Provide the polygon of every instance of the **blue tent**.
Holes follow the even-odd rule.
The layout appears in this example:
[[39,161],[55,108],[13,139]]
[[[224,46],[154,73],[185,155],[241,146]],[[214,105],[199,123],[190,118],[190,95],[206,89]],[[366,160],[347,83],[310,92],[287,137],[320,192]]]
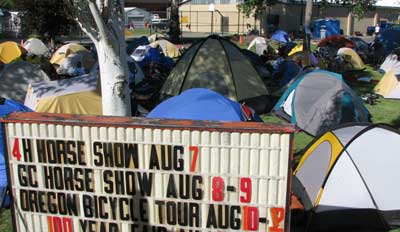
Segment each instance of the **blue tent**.
[[280,30],[276,30],[278,31],[275,31],[271,38],[273,40],[277,41],[281,43],[288,43],[289,41],[289,36],[287,32]]
[[316,38],[321,38],[321,34],[320,32],[322,27],[324,26],[326,30],[326,34],[325,37],[327,37],[333,35],[339,35],[340,33],[340,21],[336,19],[321,19],[313,21],[313,36]]
[[279,88],[283,87],[289,83],[293,78],[297,76],[297,75],[301,70],[301,68],[291,59],[289,59],[277,64],[276,68],[272,74],[274,79],[275,78],[279,78],[278,88],[279,86]]
[[392,51],[398,47],[400,47],[400,30],[396,29],[385,29],[387,30],[382,30],[379,35],[379,40],[383,45],[385,50],[385,54],[386,56],[392,52]]
[[150,43],[147,37],[145,36],[141,36],[143,37],[133,39],[133,40],[128,43],[127,46],[126,50],[128,55],[132,54],[135,49],[139,46],[149,45]]
[[[0,207],[8,207],[10,203],[8,196],[5,201],[3,205],[1,205],[3,202],[5,191],[7,187],[7,177],[5,159],[4,153],[3,134],[3,126],[1,122],[0,125]],[[5,98],[0,98],[0,117],[6,116],[10,113],[17,111],[21,111],[28,112],[32,111],[32,110],[25,106],[17,102],[11,100],[3,99]]]
[[146,65],[151,62],[160,63],[162,57],[160,51],[156,48],[151,48],[146,51],[148,52],[146,52],[143,60],[139,62],[139,65],[142,67]]
[[[160,104],[150,112],[147,116],[149,118],[185,119],[194,120],[207,120],[230,121],[247,121],[243,110],[240,104],[225,97],[211,90],[202,88],[194,88],[185,91],[174,97],[168,99]],[[258,116],[252,115],[254,121],[262,121]]]

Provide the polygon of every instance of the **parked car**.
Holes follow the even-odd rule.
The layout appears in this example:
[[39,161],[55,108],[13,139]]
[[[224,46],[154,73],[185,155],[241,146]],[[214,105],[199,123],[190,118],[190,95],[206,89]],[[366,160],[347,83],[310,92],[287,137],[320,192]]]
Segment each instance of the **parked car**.
[[152,19],[151,22],[151,28],[155,30],[166,30],[168,28],[169,24],[169,20],[168,19],[164,19],[158,18],[160,19]]

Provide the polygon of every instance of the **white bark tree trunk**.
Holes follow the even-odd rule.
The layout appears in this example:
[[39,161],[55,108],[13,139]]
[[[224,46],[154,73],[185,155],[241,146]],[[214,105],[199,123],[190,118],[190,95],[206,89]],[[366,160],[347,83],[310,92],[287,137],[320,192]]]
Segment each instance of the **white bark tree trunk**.
[[[126,55],[118,53],[115,48],[107,44],[107,42],[99,40],[96,46],[98,55],[101,83],[102,104],[103,110],[103,115],[127,116],[131,116],[130,99],[127,76],[128,70],[126,58]],[[122,49],[123,53],[125,53],[125,49]]]
[[131,116],[131,108],[128,78],[128,72],[126,48],[124,33],[125,20],[124,11],[125,0],[70,0],[77,10],[76,20],[83,30],[91,39],[95,45],[97,50],[99,63],[101,86],[102,101],[103,115],[124,116]]

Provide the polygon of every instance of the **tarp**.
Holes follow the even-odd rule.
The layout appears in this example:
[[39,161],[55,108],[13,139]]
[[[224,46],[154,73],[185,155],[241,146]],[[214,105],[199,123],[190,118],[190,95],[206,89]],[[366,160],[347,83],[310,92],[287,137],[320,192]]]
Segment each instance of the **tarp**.
[[22,103],[24,101],[27,89],[29,84],[33,82],[44,81],[48,81],[50,80],[46,73],[41,70],[38,65],[35,65],[28,62],[23,61],[19,61],[6,65],[0,73],[0,96],[17,101]]
[[301,68],[291,59],[287,59],[279,64],[272,74],[274,79],[278,79],[274,81],[276,81],[279,89],[287,85],[294,78],[298,75],[301,70]]
[[263,82],[251,63],[241,51],[241,49],[231,42],[218,36],[212,35],[192,45],[181,57],[174,67],[163,86],[160,93],[165,96],[174,96],[179,94],[185,90],[192,88],[206,88],[214,91],[236,101],[244,101],[259,113],[267,108],[264,104],[268,104],[268,99],[264,99],[259,102],[258,99],[263,98],[268,95],[268,91]]
[[[6,168],[5,157],[4,145],[3,130],[3,126],[1,122],[0,124],[0,197],[4,192],[8,184]],[[6,116],[10,113],[18,111],[28,112],[32,110],[25,106],[17,102],[8,99],[0,98],[0,117]],[[4,203],[0,201],[0,208],[3,207],[8,207],[10,203],[10,200],[6,198],[6,200]],[[0,198],[0,200],[4,200],[1,197]]]
[[339,49],[343,47],[354,48],[355,48],[355,46],[353,42],[345,37],[340,35],[334,35],[332,36],[327,37],[324,39],[320,40],[320,41],[317,46],[320,47],[331,47],[337,49]]
[[149,118],[156,118],[179,119],[202,120],[231,121],[247,121],[248,119],[240,104],[225,97],[211,90],[200,88],[194,88],[185,91],[180,94],[161,103],[146,116]]
[[305,192],[300,192],[295,194],[303,195],[302,200],[310,214],[307,231],[387,231],[391,229],[400,228],[400,202],[398,198],[400,194],[400,187],[393,181],[400,179],[400,173],[398,169],[400,162],[399,150],[400,136],[399,131],[384,125],[356,124],[350,124],[345,126],[329,130],[310,143],[302,157],[294,173]]
[[172,43],[164,39],[160,40],[158,40],[151,43],[150,46],[152,46],[154,48],[160,47],[165,56],[167,56],[173,58],[178,57],[180,56],[180,52],[178,48]]
[[144,59],[138,63],[142,66],[140,67],[142,67],[147,64],[151,62],[159,63],[161,59],[161,55],[159,50],[156,48],[151,47],[149,50],[148,48],[144,56]]
[[165,39],[167,36],[163,34],[158,33],[154,33],[156,34],[153,34],[149,36],[148,37],[148,41],[151,43],[159,39]]
[[140,83],[144,78],[144,74],[140,66],[132,57],[128,56],[127,59],[129,71],[129,83],[135,85]]
[[24,53],[26,52],[24,48],[20,46],[16,43],[12,41],[8,41],[0,44],[0,61],[5,64],[8,64],[17,59]]
[[292,48],[288,54],[288,56],[291,56],[299,52],[303,52],[303,44],[298,44],[300,45],[297,45],[293,48]]
[[380,71],[381,71],[384,73],[386,73],[391,70],[397,75],[400,75],[400,60],[398,54],[392,53],[393,54],[389,54],[381,65],[380,67]]
[[365,66],[362,60],[358,54],[353,49],[344,47],[342,48],[340,48],[337,53],[338,56],[342,56],[347,63],[351,64],[351,67],[348,67],[348,70],[345,71],[348,71],[354,70],[357,71],[362,70],[366,67]]
[[390,54],[393,50],[399,47],[400,47],[400,30],[396,29],[387,29],[381,31],[378,36],[379,40],[383,45],[385,50],[385,55],[386,55]]
[[95,91],[86,91],[82,92],[64,95],[52,97],[43,98],[37,102],[35,111],[38,112],[48,113],[71,114],[97,115],[102,115],[102,101],[101,97],[99,93]]
[[267,43],[264,37],[255,37],[251,42],[249,45],[247,49],[250,50],[251,50],[252,47],[255,46],[256,53],[259,55],[262,55],[264,51],[268,49],[267,47]]
[[40,40],[36,38],[29,38],[23,45],[23,46],[28,52],[29,53],[39,56],[45,56],[49,55],[50,52],[46,45]]
[[43,98],[59,96],[69,94],[75,93],[79,92],[92,91],[96,90],[97,86],[99,80],[97,75],[91,74],[87,74],[82,76],[52,81],[47,81],[35,82],[30,84],[27,92],[24,104],[32,109],[36,109],[37,102]]
[[396,74],[394,70],[389,70],[389,71],[385,73],[385,74],[380,81],[376,86],[374,89],[374,92],[384,97],[385,98],[400,99],[400,73]]
[[280,30],[276,30],[278,31],[275,31],[273,35],[272,34],[271,39],[281,43],[288,43],[290,40],[289,36],[287,32]]
[[325,27],[326,32],[325,33],[326,37],[333,35],[339,35],[340,33],[340,21],[336,19],[320,19],[318,20],[314,20],[313,23],[313,34],[315,38],[321,38],[321,28],[324,27]]
[[341,75],[323,70],[316,70],[305,74],[297,79],[284,93],[274,108],[274,112],[279,116],[287,120],[306,132],[314,136],[318,135],[338,125],[351,122],[370,122],[370,114],[360,98],[357,95],[343,80]]
[[79,52],[79,51],[83,51],[90,52],[86,48],[81,45],[74,43],[71,43],[64,45],[57,50],[53,55],[50,60],[51,65],[52,64],[56,64],[61,65],[64,60],[68,55]]
[[370,59],[373,54],[369,44],[366,41],[359,37],[355,37],[352,36],[347,38],[352,41],[354,43],[355,47],[354,49],[357,53],[362,59],[366,59],[365,62]]
[[150,43],[147,37],[145,36],[141,36],[143,37],[133,39],[132,41],[128,42],[126,50],[128,55],[131,55],[135,50],[138,46],[140,46],[149,45]]
[[57,70],[58,75],[65,75],[74,76],[74,72],[78,67],[79,62],[84,69],[87,74],[92,68],[96,61],[95,60],[92,55],[89,51],[78,51],[78,52],[70,54],[63,60],[60,66]]

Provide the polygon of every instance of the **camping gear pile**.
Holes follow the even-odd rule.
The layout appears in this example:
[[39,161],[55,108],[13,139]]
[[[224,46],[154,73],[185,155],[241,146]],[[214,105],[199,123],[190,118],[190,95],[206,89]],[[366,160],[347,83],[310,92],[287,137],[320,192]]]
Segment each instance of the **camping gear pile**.
[[142,108],[140,115],[145,115],[149,110],[153,109],[158,102],[158,98],[159,92],[167,77],[171,71],[174,65],[174,59],[180,56],[181,54],[180,50],[172,43],[160,36],[154,36],[154,35],[149,38],[145,37],[145,36],[131,40],[128,44],[127,48],[127,52],[130,57],[127,62],[131,63],[130,67],[132,67],[131,73],[135,73],[136,78],[130,80],[130,89],[132,94],[135,98],[135,100]]

